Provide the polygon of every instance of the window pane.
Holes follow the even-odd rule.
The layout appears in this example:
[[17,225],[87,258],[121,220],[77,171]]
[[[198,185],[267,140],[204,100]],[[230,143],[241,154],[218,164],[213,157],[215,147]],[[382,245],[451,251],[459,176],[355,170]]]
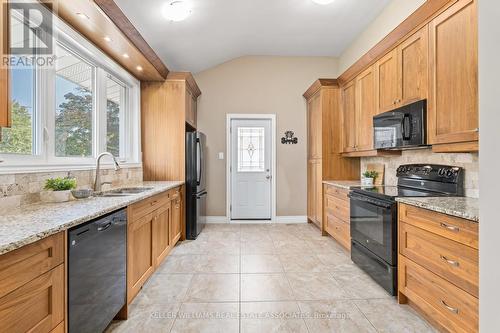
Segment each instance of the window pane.
[[120,126],[123,121],[125,89],[125,87],[108,76],[106,84],[106,95],[107,101],[106,120],[107,124],[106,145],[106,150],[116,156],[122,156],[120,148],[121,141],[120,134]]
[[[34,134],[35,112],[35,69],[20,62],[18,65],[11,67],[10,71],[12,104],[11,105],[11,128],[4,128],[1,130],[2,138],[0,145],[0,153],[6,153],[28,155],[33,154],[34,148]],[[15,46],[23,45],[25,36],[23,29],[24,25],[19,18],[19,15],[11,15],[10,24],[11,28],[10,39],[11,46]],[[28,34],[28,38],[33,39],[32,34]]]
[[238,127],[238,172],[264,172],[264,132],[264,127]]
[[85,157],[92,156],[93,112],[93,94],[94,68],[62,47],[56,46],[56,103],[55,126],[55,155],[58,157]]

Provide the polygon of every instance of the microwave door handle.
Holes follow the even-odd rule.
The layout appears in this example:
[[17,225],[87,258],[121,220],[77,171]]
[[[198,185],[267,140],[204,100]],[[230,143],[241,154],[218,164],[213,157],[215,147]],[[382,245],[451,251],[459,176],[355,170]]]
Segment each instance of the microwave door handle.
[[407,114],[406,113],[403,117],[401,126],[402,130],[402,136],[403,140],[410,140],[411,138],[411,131],[412,133],[411,124],[411,115]]

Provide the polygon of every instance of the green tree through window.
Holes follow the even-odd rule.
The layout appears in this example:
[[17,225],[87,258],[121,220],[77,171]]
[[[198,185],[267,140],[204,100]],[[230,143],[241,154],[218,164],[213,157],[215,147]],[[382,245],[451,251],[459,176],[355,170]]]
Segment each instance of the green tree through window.
[[12,128],[2,128],[2,140],[0,143],[0,152],[5,152],[17,154],[25,154],[27,155],[32,153],[32,117],[29,111],[26,107],[21,105],[15,100],[12,104],[11,114],[12,118]]

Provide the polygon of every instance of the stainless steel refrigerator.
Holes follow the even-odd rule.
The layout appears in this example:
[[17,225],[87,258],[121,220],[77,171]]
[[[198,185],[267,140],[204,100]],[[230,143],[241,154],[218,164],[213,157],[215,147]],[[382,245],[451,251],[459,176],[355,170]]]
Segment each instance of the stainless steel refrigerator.
[[206,148],[206,135],[200,132],[188,132],[186,135],[186,219],[186,238],[192,240],[196,239],[202,230],[206,222],[206,201],[207,197],[206,180],[205,156]]

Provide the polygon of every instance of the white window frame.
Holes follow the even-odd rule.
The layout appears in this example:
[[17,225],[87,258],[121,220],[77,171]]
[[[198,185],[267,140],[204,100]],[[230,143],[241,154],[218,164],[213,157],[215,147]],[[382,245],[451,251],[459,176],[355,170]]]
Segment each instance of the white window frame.
[[[95,157],[106,149],[106,77],[109,77],[126,87],[123,108],[126,115],[122,118],[120,113],[120,154],[119,158],[122,167],[141,167],[140,116],[140,82],[127,71],[94,45],[56,16],[53,16],[54,22],[54,47],[58,43],[86,62],[95,67],[94,76],[94,86],[93,157],[56,157],[54,146],[55,134],[54,130],[55,106],[55,70],[36,70],[36,84],[35,105],[36,115],[34,119],[35,123],[33,155],[0,154],[0,174],[8,173],[95,169]],[[111,161],[103,160],[104,167],[112,167]],[[121,135],[125,133],[129,135]]]

